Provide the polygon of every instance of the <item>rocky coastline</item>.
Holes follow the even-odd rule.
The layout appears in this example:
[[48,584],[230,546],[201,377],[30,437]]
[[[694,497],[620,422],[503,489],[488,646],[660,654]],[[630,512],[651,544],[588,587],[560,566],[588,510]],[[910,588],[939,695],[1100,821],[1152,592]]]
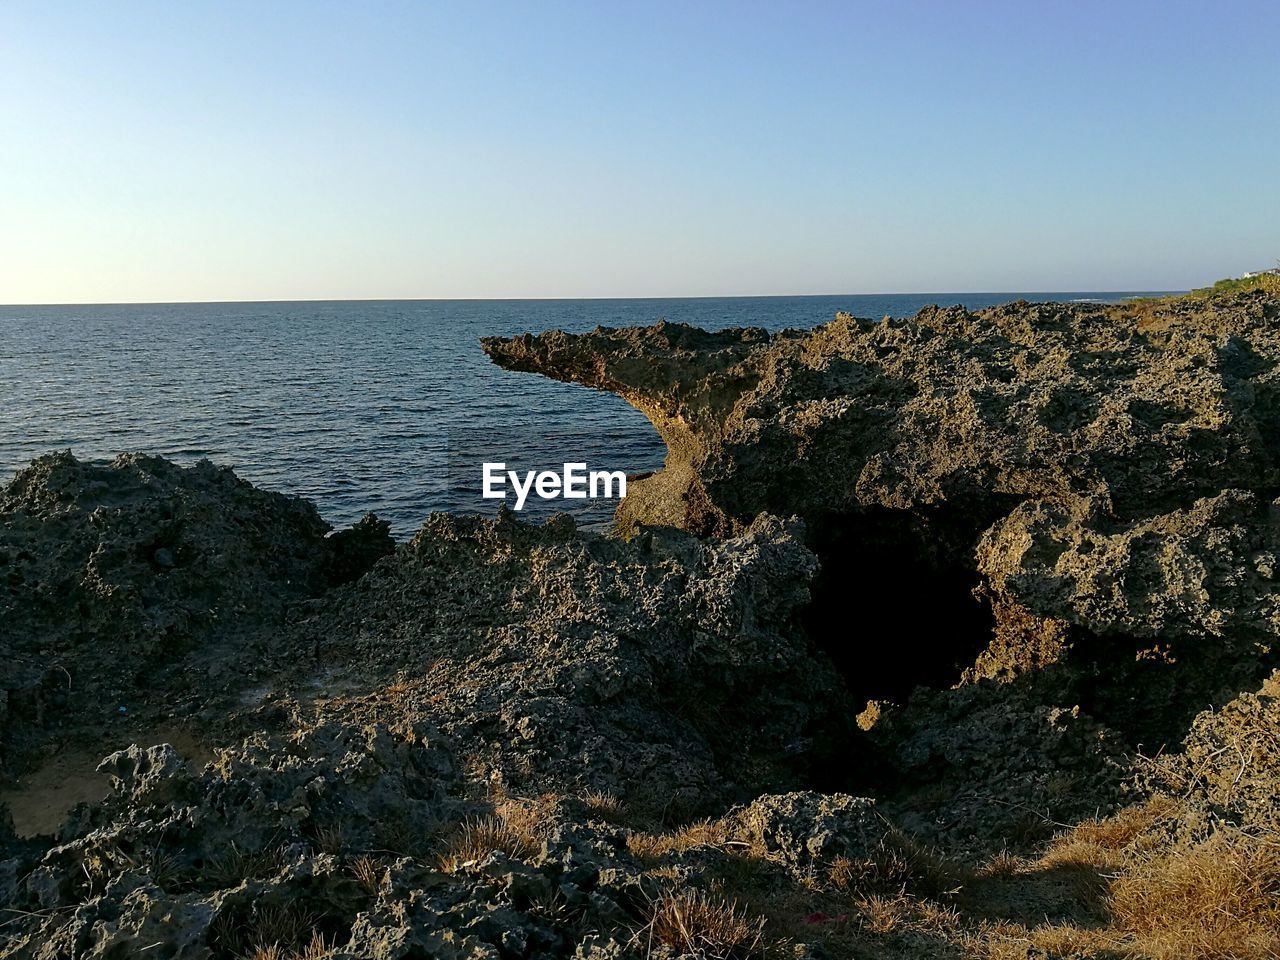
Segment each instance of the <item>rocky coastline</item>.
[[494,518],[431,515],[411,540],[397,544],[376,516],[334,532],[309,502],[254,488],[225,468],[129,454],[103,465],[58,452],[35,460],[0,492],[0,958],[465,958],[469,960],[847,958],[1276,957],[1280,949],[1280,290],[1258,288],[1118,305],[1013,303],[977,312],[933,307],[906,321],[839,317],[810,331],[705,331],[677,324],[484,339],[483,348],[499,366],[617,393],[649,418],[669,448],[664,470],[631,483],[611,537],[577,529],[566,515],[535,527],[504,511]]

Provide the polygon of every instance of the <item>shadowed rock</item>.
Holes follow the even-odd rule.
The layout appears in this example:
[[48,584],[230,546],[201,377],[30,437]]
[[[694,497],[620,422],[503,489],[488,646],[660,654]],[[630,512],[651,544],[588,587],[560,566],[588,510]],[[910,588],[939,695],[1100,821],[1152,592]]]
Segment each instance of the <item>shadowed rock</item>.
[[392,546],[383,524],[370,516],[352,531],[326,538],[331,529],[308,500],[260,490],[207,460],[185,468],[158,457],[123,455],[109,464],[78,461],[68,452],[41,457],[0,490],[0,654],[5,666],[0,682],[0,772],[10,762],[9,751],[27,749],[48,733],[96,737],[111,725],[190,713],[219,691],[240,686],[259,669],[263,652],[277,634],[291,605],[323,593],[332,582],[356,578]]

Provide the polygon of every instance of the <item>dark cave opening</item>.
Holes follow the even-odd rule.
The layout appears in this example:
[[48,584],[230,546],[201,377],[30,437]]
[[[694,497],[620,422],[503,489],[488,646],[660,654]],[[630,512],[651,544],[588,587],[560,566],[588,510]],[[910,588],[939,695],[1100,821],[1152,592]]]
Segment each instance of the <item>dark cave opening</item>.
[[985,523],[956,524],[941,516],[923,517],[900,511],[883,510],[851,516],[832,517],[810,525],[808,541],[821,560],[821,569],[812,586],[812,599],[804,614],[803,625],[815,645],[829,656],[857,704],[870,700],[904,701],[917,686],[944,688],[954,685],[992,638],[993,619],[988,605],[974,594],[981,581],[973,563],[973,545]]

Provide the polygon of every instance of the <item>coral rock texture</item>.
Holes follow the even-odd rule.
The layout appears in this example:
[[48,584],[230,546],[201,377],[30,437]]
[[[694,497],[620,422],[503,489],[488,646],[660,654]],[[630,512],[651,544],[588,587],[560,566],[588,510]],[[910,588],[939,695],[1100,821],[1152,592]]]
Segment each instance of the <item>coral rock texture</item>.
[[335,533],[306,501],[257,490],[226,469],[130,455],[99,465],[57,453],[37,460],[0,491],[0,958],[551,960],[988,957],[1273,957],[1280,954],[1276,569],[1280,548],[1279,297],[1262,289],[1113,306],[1015,303],[979,312],[929,307],[911,320],[838,319],[811,331],[697,330],[680,325],[485,340],[498,364],[616,392],[648,415],[669,446],[666,469],[631,485],[614,538],[580,530],[565,516],[534,527],[513,517],[429,516],[414,539],[396,546],[376,517]]

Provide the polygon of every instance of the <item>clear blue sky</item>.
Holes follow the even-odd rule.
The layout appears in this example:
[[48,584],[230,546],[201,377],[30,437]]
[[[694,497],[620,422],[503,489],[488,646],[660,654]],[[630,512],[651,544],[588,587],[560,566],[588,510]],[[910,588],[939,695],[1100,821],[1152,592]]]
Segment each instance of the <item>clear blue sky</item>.
[[0,302],[387,297],[615,296],[1182,288],[1273,263],[1280,254],[1280,5],[1272,0],[1209,2],[921,2],[771,3],[85,2],[3,0],[0,16]]

